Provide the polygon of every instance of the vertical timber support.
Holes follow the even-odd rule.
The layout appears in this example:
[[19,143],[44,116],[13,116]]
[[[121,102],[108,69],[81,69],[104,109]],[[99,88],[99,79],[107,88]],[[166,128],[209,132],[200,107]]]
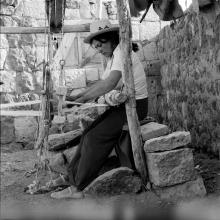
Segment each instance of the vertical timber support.
[[130,134],[131,138],[133,155],[136,168],[140,175],[145,186],[147,184],[148,180],[147,170],[144,153],[142,140],[140,127],[136,111],[136,103],[135,96],[134,81],[132,68],[131,51],[132,53],[131,34],[132,36],[131,29],[131,25],[130,12],[128,2],[128,0],[116,0],[117,4],[117,8],[120,30],[120,35],[121,39],[120,46],[122,53],[122,59],[124,70],[122,74],[123,82],[124,80],[125,90],[126,94],[128,94],[128,100],[126,103],[126,111],[129,129]]

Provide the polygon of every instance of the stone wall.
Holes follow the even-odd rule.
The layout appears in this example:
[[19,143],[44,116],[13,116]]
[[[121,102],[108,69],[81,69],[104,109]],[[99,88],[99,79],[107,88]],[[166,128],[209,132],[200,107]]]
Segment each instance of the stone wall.
[[189,130],[192,136],[192,144],[197,147],[206,151],[210,151],[217,153],[220,149],[220,2],[216,0],[216,4],[210,8],[203,11],[196,12],[190,9],[184,18],[180,19],[175,25],[167,26],[160,32],[156,44],[159,57],[162,64],[161,71],[163,91],[163,95],[160,102],[161,106],[159,113],[164,122],[170,126],[173,130],[180,130],[182,129]]

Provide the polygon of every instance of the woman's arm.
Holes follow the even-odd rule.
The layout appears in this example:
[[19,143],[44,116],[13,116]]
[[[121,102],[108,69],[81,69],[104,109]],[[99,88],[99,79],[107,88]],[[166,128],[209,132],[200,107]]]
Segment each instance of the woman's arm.
[[110,72],[109,77],[108,77],[104,80],[97,82],[94,87],[87,89],[89,90],[85,93],[79,98],[74,101],[78,102],[82,102],[83,103],[88,101],[92,99],[94,99],[100,96],[105,94],[114,89],[121,78],[121,71],[120,71],[115,70]]
[[66,100],[69,101],[74,101],[79,98],[86,94],[87,93],[93,88],[97,86],[98,82],[96,82],[96,83],[92,85],[88,88],[84,90],[78,94],[73,96],[69,95],[66,96]]

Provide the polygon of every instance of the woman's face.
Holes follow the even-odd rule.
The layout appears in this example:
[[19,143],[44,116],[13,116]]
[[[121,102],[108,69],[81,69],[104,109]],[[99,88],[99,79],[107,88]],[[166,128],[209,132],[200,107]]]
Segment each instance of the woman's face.
[[113,47],[111,42],[110,41],[106,41],[105,43],[104,39],[102,42],[98,40],[94,40],[96,39],[92,40],[91,46],[100,53],[106,57],[111,57],[113,53]]

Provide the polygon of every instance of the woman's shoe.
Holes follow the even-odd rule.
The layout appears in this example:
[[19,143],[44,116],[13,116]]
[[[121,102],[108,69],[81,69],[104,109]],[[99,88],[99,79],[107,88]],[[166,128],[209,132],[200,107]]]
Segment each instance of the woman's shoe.
[[55,192],[51,194],[51,198],[60,199],[70,198],[73,199],[80,199],[84,197],[84,195],[82,191],[78,191],[74,186],[71,186],[61,191]]

